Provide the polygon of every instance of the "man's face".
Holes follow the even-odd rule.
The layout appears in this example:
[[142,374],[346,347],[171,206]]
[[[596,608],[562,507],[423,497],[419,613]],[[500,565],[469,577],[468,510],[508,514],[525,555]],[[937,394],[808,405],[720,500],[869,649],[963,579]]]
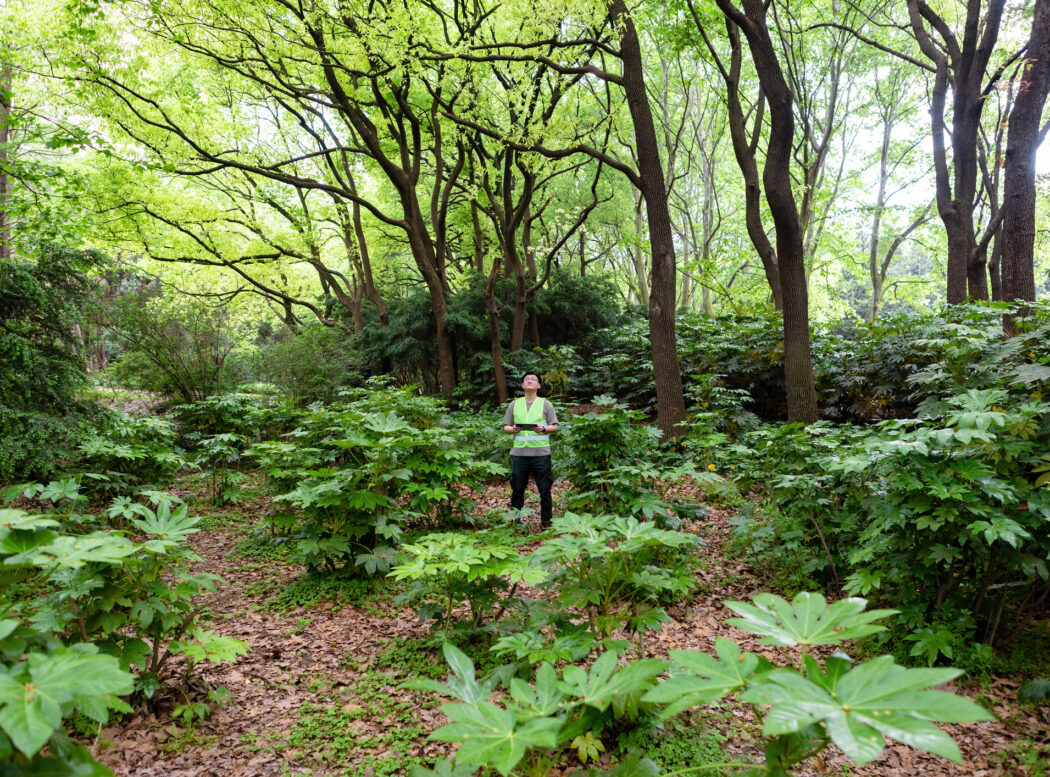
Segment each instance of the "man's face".
[[523,380],[522,386],[524,390],[539,390],[540,386],[540,382],[537,376],[529,374]]

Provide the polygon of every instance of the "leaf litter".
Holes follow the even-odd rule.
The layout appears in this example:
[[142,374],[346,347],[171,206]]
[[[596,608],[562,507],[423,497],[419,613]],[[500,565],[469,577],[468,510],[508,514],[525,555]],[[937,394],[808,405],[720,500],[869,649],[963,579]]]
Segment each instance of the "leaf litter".
[[[282,612],[266,607],[266,595],[306,573],[304,569],[279,559],[250,564],[230,553],[238,538],[237,529],[216,527],[193,535],[193,544],[202,558],[196,570],[219,574],[227,583],[204,601],[214,631],[248,642],[252,651],[235,665],[207,666],[200,670],[209,686],[229,689],[231,699],[190,731],[172,719],[173,701],[123,718],[104,729],[92,743],[96,757],[119,777],[260,777],[294,775],[373,777],[404,773],[409,762],[447,756],[450,746],[426,740],[426,735],[446,722],[433,697],[399,687],[416,666],[408,654],[397,654],[403,666],[376,669],[377,661],[393,646],[418,650],[420,659],[435,662],[419,643],[430,635],[411,609],[324,601]],[[965,759],[961,765],[893,743],[878,760],[860,768],[854,766],[833,746],[798,772],[805,777],[830,774],[943,777],[995,777],[1035,774],[1008,757],[1015,749],[1050,744],[1050,707],[1022,708],[1016,702],[1018,682],[999,676],[980,689],[977,699],[996,714],[997,721],[943,727],[959,745]],[[663,656],[675,649],[713,650],[717,637],[731,637],[745,649],[775,661],[793,663],[797,658],[790,649],[761,644],[758,638],[725,623],[733,614],[722,605],[728,599],[746,600],[763,589],[762,574],[743,559],[725,557],[733,510],[711,506],[706,519],[685,525],[704,539],[697,591],[690,602],[668,608],[673,621],[645,639],[646,656]],[[687,714],[689,723],[724,728],[726,756],[750,761],[760,757],[759,722],[747,705],[709,706]],[[474,495],[479,515],[506,506],[510,488],[504,483],[491,483]],[[703,504],[701,490],[675,484],[675,497]],[[234,508],[262,515],[267,501],[261,498]],[[576,764],[552,768],[551,777],[562,777],[580,769]],[[567,484],[555,483],[555,503]],[[968,689],[948,687],[956,693],[976,694]]]

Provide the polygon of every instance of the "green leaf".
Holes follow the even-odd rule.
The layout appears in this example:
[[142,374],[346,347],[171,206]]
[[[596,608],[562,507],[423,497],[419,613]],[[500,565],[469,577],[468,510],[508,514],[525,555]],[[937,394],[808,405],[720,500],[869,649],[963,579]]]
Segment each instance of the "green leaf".
[[554,748],[557,744],[557,736],[562,723],[561,718],[534,718],[519,725],[516,713],[487,702],[472,704],[446,704],[440,709],[452,722],[434,731],[429,737],[434,740],[460,743],[456,758],[459,763],[491,766],[506,777],[530,748]]
[[817,593],[801,592],[789,603],[781,597],[771,594],[758,594],[753,597],[754,605],[733,601],[725,602],[726,606],[742,617],[729,619],[727,622],[751,633],[762,635],[764,644],[789,646],[798,645],[836,645],[847,639],[854,639],[884,630],[884,626],[873,624],[872,621],[895,614],[896,610],[878,610],[863,612],[868,602],[860,598],[841,599],[829,606],[823,596]]
[[[993,719],[991,715],[969,700],[951,693],[924,689],[951,680],[960,674],[959,670],[907,668],[895,664],[891,656],[883,656],[844,672],[840,663],[815,682],[789,670],[777,670],[757,676],[751,687],[739,695],[743,701],[771,705],[764,721],[764,733],[768,736],[799,732],[811,723],[822,722],[831,738],[851,759],[862,765],[877,757],[884,747],[882,736],[887,736],[909,745],[956,761],[960,760],[959,750],[951,738],[930,722],[964,722]],[[807,662],[807,669],[812,678],[819,669],[814,662]]]
[[738,645],[731,640],[720,637],[716,641],[717,658],[704,652],[688,650],[674,650],[669,654],[676,671],[669,679],[656,686],[643,697],[643,701],[666,705],[661,716],[666,719],[690,707],[713,702],[732,692],[745,687],[750,677],[759,666],[759,657],[751,653],[742,653]]
[[43,710],[41,699],[33,695],[32,689],[26,689],[20,701],[8,703],[0,711],[0,726],[18,750],[27,756],[34,756],[46,742],[58,724],[53,724]]

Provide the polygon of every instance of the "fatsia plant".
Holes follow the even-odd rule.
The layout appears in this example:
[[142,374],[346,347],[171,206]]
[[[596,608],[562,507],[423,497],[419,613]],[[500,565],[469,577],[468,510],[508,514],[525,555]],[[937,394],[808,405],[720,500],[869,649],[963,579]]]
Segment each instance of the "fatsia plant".
[[411,685],[452,697],[459,701],[441,706],[441,711],[452,721],[433,732],[432,740],[461,743],[456,755],[456,765],[490,766],[506,777],[517,768],[528,777],[542,777],[568,750],[575,750],[581,763],[597,756],[602,732],[616,721],[638,721],[647,706],[640,700],[668,665],[662,659],[642,659],[620,666],[616,652],[606,652],[587,669],[570,664],[560,674],[546,661],[539,666],[532,685],[517,677],[509,680],[509,698],[501,706],[488,701],[495,686],[494,680],[478,682],[472,660],[454,646],[446,644],[443,652],[454,674],[445,685],[424,679]]
[[56,640],[6,618],[0,621],[0,769],[5,774],[77,774],[103,777],[112,773],[95,762],[86,749],[69,741],[62,723],[75,712],[104,725],[111,710],[130,712],[130,707],[118,698],[133,691],[133,676],[120,668],[116,658],[100,654],[96,646],[84,643],[64,646]]
[[[762,643],[798,648],[798,664],[778,666],[727,638],[717,638],[714,655],[694,650],[670,651],[671,675],[660,681],[668,662],[644,658],[621,666],[615,652],[606,652],[587,669],[570,664],[559,674],[549,663],[541,664],[531,684],[515,677],[509,684],[509,697],[499,704],[490,700],[496,682],[478,683],[469,659],[450,645],[444,650],[454,674],[445,686],[428,680],[416,686],[450,695],[460,701],[441,708],[452,722],[434,732],[433,739],[460,743],[455,765],[490,766],[505,776],[514,771],[534,777],[545,775],[570,746],[591,754],[607,724],[623,714],[635,721],[644,710],[667,719],[697,704],[711,704],[731,698],[752,705],[763,725],[764,763],[749,765],[732,762],[719,765],[727,773],[740,772],[759,777],[789,777],[795,768],[834,743],[858,766],[879,757],[888,738],[958,762],[961,754],[953,740],[933,723],[989,720],[993,716],[961,695],[930,689],[959,677],[958,669],[905,668],[887,655],[854,665],[842,652],[820,660],[810,652],[816,646],[832,646],[885,628],[876,622],[893,611],[867,611],[863,599],[846,599],[830,604],[818,593],[801,593],[790,602],[770,594],[757,595],[752,603],[730,602],[726,605],[740,616],[731,622],[742,629],[762,636]],[[654,777],[658,770],[639,753],[630,753],[622,765],[622,774]]]
[[544,586],[554,588],[562,605],[583,611],[596,637],[606,637],[621,626],[639,634],[657,630],[668,617],[661,604],[683,599],[696,584],[692,571],[695,563],[694,551],[701,541],[695,535],[657,528],[652,522],[641,522],[632,517],[602,516],[568,513],[554,520],[556,535],[531,554],[538,564],[550,572]]
[[751,604],[727,601],[727,606],[740,616],[729,622],[748,632],[762,635],[764,644],[799,647],[798,667],[778,667],[758,655],[742,651],[733,640],[718,638],[715,657],[698,651],[670,651],[674,667],[671,677],[643,697],[647,702],[663,705],[665,718],[699,703],[711,704],[733,694],[759,709],[766,741],[764,766],[751,769],[753,774],[790,775],[792,769],[834,743],[858,766],[870,762],[883,752],[886,737],[958,762],[962,759],[956,743],[933,722],[958,723],[993,719],[988,712],[960,695],[929,689],[959,677],[961,670],[908,668],[897,665],[889,655],[854,665],[847,656],[838,652],[821,662],[810,653],[810,647],[841,644],[845,640],[872,634],[885,628],[873,622],[894,613],[889,610],[866,611],[866,601],[856,598],[844,599],[829,605],[820,594],[802,592],[790,602],[772,594],[759,594]]
[[401,563],[389,573],[396,580],[410,582],[409,588],[397,600],[416,604],[420,620],[434,620],[434,629],[441,629],[448,640],[455,609],[466,603],[470,611],[470,618],[464,625],[469,632],[476,632],[484,625],[495,626],[514,599],[520,582],[536,585],[546,578],[547,572],[513,546],[500,541],[499,537],[489,532],[469,533],[438,533],[428,535],[400,549]]
[[189,565],[198,558],[185,539],[196,530],[197,518],[188,515],[187,506],[171,496],[151,506],[133,503],[115,506],[141,540],[137,543],[120,531],[98,527],[87,533],[68,534],[64,527],[69,515],[31,515],[19,510],[0,510],[0,555],[6,575],[33,579],[45,585],[45,595],[17,604],[19,614],[40,629],[67,640],[75,639],[96,644],[102,651],[117,657],[123,667],[137,670],[139,688],[148,697],[160,687],[167,662],[178,651],[187,652],[199,608],[196,599],[201,593],[215,591],[220,578],[209,573],[194,573]]

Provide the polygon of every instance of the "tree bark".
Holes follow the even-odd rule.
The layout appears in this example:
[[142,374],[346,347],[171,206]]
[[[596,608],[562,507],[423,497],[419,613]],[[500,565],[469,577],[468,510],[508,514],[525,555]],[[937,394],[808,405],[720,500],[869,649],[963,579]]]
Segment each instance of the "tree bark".
[[[1034,270],[1035,201],[1035,153],[1040,141],[1040,120],[1050,85],[1050,0],[1036,0],[1033,21],[1022,78],[1010,116],[1005,159],[1002,276],[1003,300],[1031,302],[1035,301]],[[1014,330],[1014,321],[1007,320],[1007,331]]]
[[11,199],[11,180],[8,171],[10,157],[9,144],[11,138],[10,121],[13,100],[12,91],[12,66],[5,64],[0,67],[0,261],[9,260],[13,254],[11,222],[12,216],[10,211]]
[[636,28],[623,0],[610,0],[609,16],[614,25],[621,28],[621,52],[623,84],[633,124],[641,188],[646,204],[652,260],[650,292],[649,322],[657,403],[657,424],[665,438],[684,434],[685,406],[675,329],[676,263],[668,202],[656,133],[644,79],[644,66]]
[[635,242],[631,251],[634,273],[634,284],[636,288],[636,294],[639,305],[647,311],[649,307],[648,273],[645,264],[643,250],[644,232],[645,228],[643,210],[645,206],[644,197],[639,190],[636,198],[634,212]]
[[726,14],[726,28],[731,47],[729,68],[725,67],[716,49],[711,43],[692,0],[687,1],[695,23],[726,85],[726,101],[727,117],[734,154],[744,180],[745,190],[745,226],[749,237],[762,263],[765,276],[771,292],[774,308],[779,311],[783,309],[780,269],[776,250],[766,234],[761,215],[761,183],[756,156],[764,117],[765,95],[760,91],[754,111],[754,124],[749,138],[747,127],[747,118],[740,99],[740,86],[742,59],[742,45],[738,24]]
[[[931,108],[937,207],[947,233],[948,247],[947,298],[948,304],[961,304],[968,298],[988,299],[987,277],[983,257],[979,255],[974,222],[974,208],[977,186],[977,140],[985,99],[983,83],[993,49],[997,41],[1005,0],[990,0],[981,19],[982,0],[967,0],[963,39],[961,45],[946,22],[923,0],[906,0],[912,31],[924,55],[933,63],[934,81],[931,93]],[[945,137],[949,132],[945,119],[948,89],[952,90],[952,122],[950,133],[952,156],[950,172]],[[997,70],[990,78],[994,82],[1000,76]],[[931,30],[935,31],[941,40],[934,41]]]
[[776,247],[784,305],[783,321],[785,385],[789,422],[812,423],[819,418],[812,366],[808,316],[808,291],[805,272],[802,229],[791,183],[790,169],[794,132],[793,98],[776,56],[766,22],[766,7],[761,0],[742,0],[743,13],[728,0],[716,0],[719,7],[745,34],[770,111],[770,128],[763,182],[766,199],[773,218],[776,235]]

